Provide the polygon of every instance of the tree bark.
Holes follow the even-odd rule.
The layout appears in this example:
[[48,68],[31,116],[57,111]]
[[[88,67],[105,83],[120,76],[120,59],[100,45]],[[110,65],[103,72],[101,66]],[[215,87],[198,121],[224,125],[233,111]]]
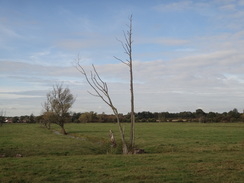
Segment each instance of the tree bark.
[[114,113],[116,117],[119,128],[120,134],[121,134],[122,146],[123,154],[128,154],[128,149],[125,138],[124,133],[124,131],[121,124],[119,119],[119,115],[117,111],[118,110],[114,110]]
[[64,127],[64,125],[60,125],[62,130],[62,134],[65,135],[67,135],[67,133]]
[[134,128],[135,123],[135,119],[134,104],[134,96],[133,81],[133,72],[132,57],[130,53],[130,60],[131,58],[130,65],[130,83],[131,99],[131,127],[130,131],[131,129],[130,136],[130,144],[132,150],[134,148],[135,138],[135,126]]

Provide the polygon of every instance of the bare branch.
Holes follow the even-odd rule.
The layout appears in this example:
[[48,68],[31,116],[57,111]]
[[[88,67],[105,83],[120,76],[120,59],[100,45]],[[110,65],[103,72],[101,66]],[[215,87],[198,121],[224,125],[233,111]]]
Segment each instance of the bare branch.
[[128,66],[131,67],[132,61],[132,42],[133,44],[132,37],[132,15],[129,17],[130,25],[126,25],[129,27],[129,30],[125,32],[126,31],[123,31],[124,41],[124,42],[117,38],[116,38],[121,44],[125,54],[128,55],[129,59],[123,60],[119,58],[114,56],[114,58],[118,60]]
[[84,75],[87,82],[96,94],[89,92],[87,92],[93,96],[98,97],[99,97],[109,106],[112,108],[113,112],[117,112],[117,110],[114,106],[111,99],[109,94],[108,92],[108,88],[106,82],[103,81],[99,75],[94,65],[92,65],[93,69],[93,71],[91,71],[91,75],[89,79],[85,70],[81,64],[80,65],[80,60],[78,57],[76,67],[79,72],[83,75]]
[[123,61],[123,60],[118,58],[114,56],[114,58],[118,60],[124,64],[128,66],[129,66],[128,59],[127,61]]
[[[108,91],[108,88],[106,82],[103,81],[100,77],[94,65],[92,64],[93,69],[95,74],[94,77],[94,78],[96,82],[99,86],[101,88],[106,89],[103,91]],[[102,83],[102,86],[99,82],[100,81]],[[96,78],[100,79],[99,80],[99,81],[98,82],[97,79]]]
[[97,97],[101,97],[99,95],[91,93],[90,91],[86,91],[91,95]]

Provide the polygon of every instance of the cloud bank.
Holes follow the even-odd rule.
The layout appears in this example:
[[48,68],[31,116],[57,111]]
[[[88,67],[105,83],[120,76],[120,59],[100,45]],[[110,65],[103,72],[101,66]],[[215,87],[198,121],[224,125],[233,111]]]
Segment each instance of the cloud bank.
[[[123,7],[129,8],[135,12],[133,28],[133,46],[135,93],[135,103],[136,111],[168,111],[172,112],[191,111],[201,108],[206,111],[215,111],[219,112],[228,111],[236,107],[239,111],[243,111],[244,87],[244,51],[244,0],[222,1],[218,0],[210,1],[186,1],[166,1],[158,4],[153,1],[139,4],[135,2],[131,4],[123,3]],[[0,7],[1,12],[4,18],[0,18],[0,41],[4,44],[0,44],[0,84],[0,110],[5,109],[8,115],[40,114],[46,93],[51,90],[53,85],[58,82],[63,82],[64,86],[68,86],[77,99],[72,110],[78,112],[90,111],[111,113],[110,109],[100,100],[88,94],[86,90],[91,90],[74,66],[77,55],[81,56],[82,63],[87,70],[91,69],[90,65],[94,63],[102,78],[108,83],[113,100],[119,111],[123,113],[129,112],[130,105],[129,84],[129,71],[127,66],[112,57],[114,56],[124,59],[126,56],[116,38],[123,40],[123,30],[126,26],[127,20],[125,14],[129,11],[121,9],[116,12],[109,9],[105,16],[98,7],[89,7],[89,11],[85,9],[81,10],[60,4],[56,9],[51,10],[57,13],[49,19],[44,16],[40,18],[33,11],[31,16],[15,7],[15,11],[20,16],[13,16]],[[88,12],[98,12],[95,16]],[[120,25],[124,22],[124,26]]]

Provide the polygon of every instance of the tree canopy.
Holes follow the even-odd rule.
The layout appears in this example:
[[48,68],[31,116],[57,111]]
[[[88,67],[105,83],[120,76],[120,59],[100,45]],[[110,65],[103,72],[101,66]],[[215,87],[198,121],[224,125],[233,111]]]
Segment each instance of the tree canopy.
[[64,88],[62,84],[56,84],[55,86],[54,84],[52,91],[51,91],[47,93],[47,99],[45,103],[44,104],[44,108],[45,112],[43,114],[44,122],[45,120],[44,124],[48,123],[48,124],[52,123],[56,123],[57,124],[62,128],[62,132],[63,134],[67,134],[64,128],[64,123],[68,121],[69,119],[69,110],[72,106],[75,101],[73,94],[71,94],[70,90],[68,87]]

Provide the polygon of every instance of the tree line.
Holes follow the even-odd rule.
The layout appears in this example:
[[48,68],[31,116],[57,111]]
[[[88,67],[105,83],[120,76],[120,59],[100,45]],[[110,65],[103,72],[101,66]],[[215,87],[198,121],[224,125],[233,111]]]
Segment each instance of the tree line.
[[[239,122],[244,121],[244,115],[243,113],[239,113],[237,109],[234,109],[228,112],[219,113],[217,112],[205,112],[201,109],[198,109],[194,112],[187,111],[175,113],[165,112],[151,112],[149,111],[135,112],[135,121],[138,122],[195,122],[206,123],[227,122]],[[103,114],[97,114],[96,112],[90,111],[92,112],[78,113],[73,113],[71,119],[72,122],[77,123],[90,123],[94,122],[95,123],[99,123],[116,122],[116,120],[115,115],[102,113]],[[130,117],[130,113],[126,114],[119,114],[119,117],[122,122],[129,122],[131,121]]]
[[243,113],[239,113],[237,109],[236,108],[228,112],[219,113],[217,112],[205,112],[201,109],[198,109],[194,112],[186,111],[177,113],[163,112],[154,112],[154,113],[147,111],[136,113],[136,116],[137,122],[188,122],[199,122],[203,123],[224,122],[235,122],[244,121],[244,115]]
[[[227,122],[244,122],[244,114],[237,111],[237,109],[230,110],[229,112],[217,113],[219,112],[205,112],[201,109],[198,109],[194,112],[187,111],[175,113],[165,112],[151,112],[149,111],[135,112],[135,121],[138,122],[197,122],[206,123]],[[113,114],[97,113],[92,111],[90,112],[71,112],[66,115],[66,123],[116,123],[116,116]],[[10,117],[5,117],[1,122],[22,123],[42,123],[44,119],[44,115],[35,116],[33,114],[29,115]],[[131,117],[130,113],[124,114],[119,114],[120,121],[129,123],[131,121],[130,117]]]

